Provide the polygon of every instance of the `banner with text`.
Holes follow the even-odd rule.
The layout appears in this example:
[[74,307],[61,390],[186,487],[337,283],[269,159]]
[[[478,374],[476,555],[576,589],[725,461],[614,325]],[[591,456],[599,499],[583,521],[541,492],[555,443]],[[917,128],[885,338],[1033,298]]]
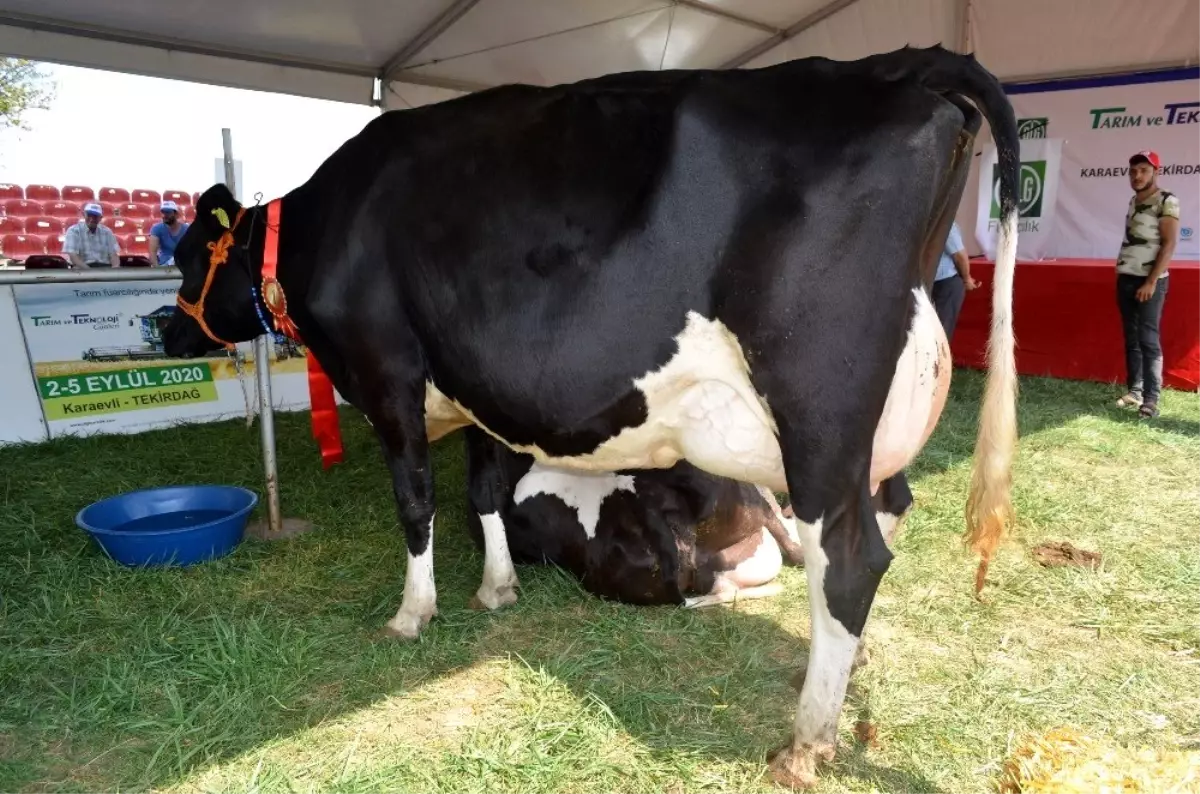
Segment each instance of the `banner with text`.
[[[175,311],[175,282],[147,281],[104,284],[41,284],[16,286],[13,291],[50,437],[68,434],[134,432],[189,421],[206,421],[242,417],[258,408],[251,344],[240,344],[236,358],[223,351],[198,359],[172,359],[163,353],[162,328]],[[271,366],[273,404],[281,410],[308,408],[305,351],[295,345],[276,348]]]
[[[1057,139],[1021,140],[1020,167],[1017,195],[1019,219],[1018,230],[1018,257],[1022,259],[1039,259],[1045,257],[1056,240],[1056,225],[1063,142]],[[978,211],[976,223],[976,238],[988,258],[994,258],[1000,221],[998,160],[996,146],[988,145],[980,158],[981,178],[979,182]]]
[[[1124,234],[1124,222],[1132,193],[1128,179],[1128,160],[1134,153],[1147,149],[1156,151],[1161,159],[1159,186],[1179,196],[1181,207],[1180,231],[1175,254],[1176,259],[1200,260],[1200,81],[1190,69],[1155,82],[1015,93],[1009,96],[1018,117],[1019,132],[1025,141],[1062,140],[1062,163],[1053,236],[1036,248],[1036,258],[1090,258],[1115,260]],[[977,229],[979,244],[986,249],[986,228]],[[1028,255],[1022,238],[1021,256]]]

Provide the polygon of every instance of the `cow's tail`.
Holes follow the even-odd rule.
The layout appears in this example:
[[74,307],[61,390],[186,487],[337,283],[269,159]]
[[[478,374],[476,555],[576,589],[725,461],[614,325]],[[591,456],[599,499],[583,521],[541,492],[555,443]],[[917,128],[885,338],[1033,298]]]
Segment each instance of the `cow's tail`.
[[981,591],[991,559],[1013,518],[1011,469],[1018,437],[1016,409],[1018,384],[1015,362],[1012,308],[1018,232],[1018,187],[1020,164],[1020,144],[1014,110],[998,80],[969,55],[959,55],[937,46],[927,49],[904,49],[866,60],[877,60],[872,66],[893,79],[913,78],[932,90],[956,92],[972,100],[988,120],[998,152],[1000,221],[993,284],[991,326],[987,355],[988,370],[977,437],[969,495],[965,512],[967,526],[964,541],[981,557],[975,580],[976,593]]
[[1002,172],[1000,179],[1001,215],[994,276],[991,325],[987,356],[988,370],[976,443],[969,495],[966,507],[967,543],[981,557],[975,580],[976,594],[982,590],[989,563],[1004,534],[1006,525],[1013,519],[1011,469],[1016,448],[1018,432],[1016,409],[1018,384],[1015,362],[1012,311],[1013,280],[1016,260],[1018,213],[1015,195],[1019,164],[1019,149],[1013,149],[1011,156],[1011,176],[1004,155],[1005,142],[996,136]]
[[[988,120],[998,150],[1000,219],[992,293],[991,327],[987,353],[988,369],[978,429],[969,494],[965,510],[966,530],[964,540],[980,558],[975,581],[976,594],[982,590],[989,563],[1013,518],[1011,470],[1018,439],[1017,410],[1018,379],[1016,370],[1012,304],[1018,237],[1018,188],[1020,165],[1020,143],[1014,111],[998,80],[970,56],[958,55],[939,48],[923,51],[930,65],[926,74],[931,87],[956,91],[972,100]],[[981,173],[980,179],[988,179],[990,175]]]

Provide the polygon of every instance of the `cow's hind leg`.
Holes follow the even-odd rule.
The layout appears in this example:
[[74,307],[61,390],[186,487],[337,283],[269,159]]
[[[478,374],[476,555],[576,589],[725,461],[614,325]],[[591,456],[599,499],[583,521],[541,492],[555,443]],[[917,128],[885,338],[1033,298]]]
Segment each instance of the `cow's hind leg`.
[[507,482],[506,471],[495,456],[500,446],[477,427],[469,427],[464,430],[466,439],[469,501],[471,507],[479,517],[483,535],[485,559],[481,585],[469,604],[473,608],[496,609],[517,602],[518,578],[510,555],[504,517],[515,484]]
[[[872,497],[871,502],[882,537],[889,546],[893,545],[897,531],[913,505],[913,498],[904,473],[900,472],[883,482]],[[869,641],[864,626],[852,667],[852,672],[869,663],[870,659]],[[801,669],[792,680],[792,685],[798,692],[802,689],[806,676],[806,669]]]
[[796,712],[792,740],[771,757],[771,773],[779,783],[807,788],[816,782],[816,767],[821,760],[833,760],[838,722],[862,632],[876,589],[892,558],[882,537],[871,506],[868,486],[864,483],[846,490],[844,498],[817,509],[814,500],[796,505],[797,526],[805,553],[805,565],[809,588],[812,630],[808,665]]

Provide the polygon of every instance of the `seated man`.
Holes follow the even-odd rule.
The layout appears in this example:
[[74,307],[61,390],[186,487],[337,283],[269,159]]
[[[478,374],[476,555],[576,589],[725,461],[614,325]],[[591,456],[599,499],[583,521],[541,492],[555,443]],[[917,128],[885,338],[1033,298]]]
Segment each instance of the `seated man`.
[[[763,489],[708,474],[683,461],[666,470],[642,470],[620,473],[586,473],[543,467],[528,455],[513,452],[473,427],[468,432],[469,488],[471,492],[470,531],[479,548],[484,548],[485,529],[483,523],[497,506],[513,563],[555,564],[575,574],[585,589],[601,597],[639,605],[676,604],[694,607],[772,595],[781,588],[768,584],[778,575],[784,558],[796,566],[804,562],[792,520],[784,518],[773,495]],[[501,504],[483,506],[494,499]]]
[[95,202],[84,205],[84,219],[69,227],[64,237],[63,251],[74,268],[109,267],[120,267],[119,246],[115,234],[105,225],[101,223],[103,212],[101,205]]
[[188,229],[189,224],[181,220],[176,202],[168,200],[161,204],[162,221],[153,225],[149,232],[148,241],[152,266],[168,266],[174,264],[174,252],[179,241]]

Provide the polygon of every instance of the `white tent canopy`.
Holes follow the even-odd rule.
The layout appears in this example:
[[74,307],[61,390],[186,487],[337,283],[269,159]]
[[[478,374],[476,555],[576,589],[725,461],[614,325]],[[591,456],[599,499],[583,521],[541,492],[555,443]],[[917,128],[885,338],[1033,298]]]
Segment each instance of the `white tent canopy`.
[[65,64],[387,107],[417,106],[486,87],[515,82],[549,85],[615,72],[642,69],[754,67],[814,54],[844,60],[901,47],[940,44],[961,51],[973,51],[986,67],[1008,83],[1196,65],[1200,48],[1200,4],[1193,0],[725,0],[241,0],[180,0],[165,4],[152,0],[5,0],[0,13],[0,54]]

